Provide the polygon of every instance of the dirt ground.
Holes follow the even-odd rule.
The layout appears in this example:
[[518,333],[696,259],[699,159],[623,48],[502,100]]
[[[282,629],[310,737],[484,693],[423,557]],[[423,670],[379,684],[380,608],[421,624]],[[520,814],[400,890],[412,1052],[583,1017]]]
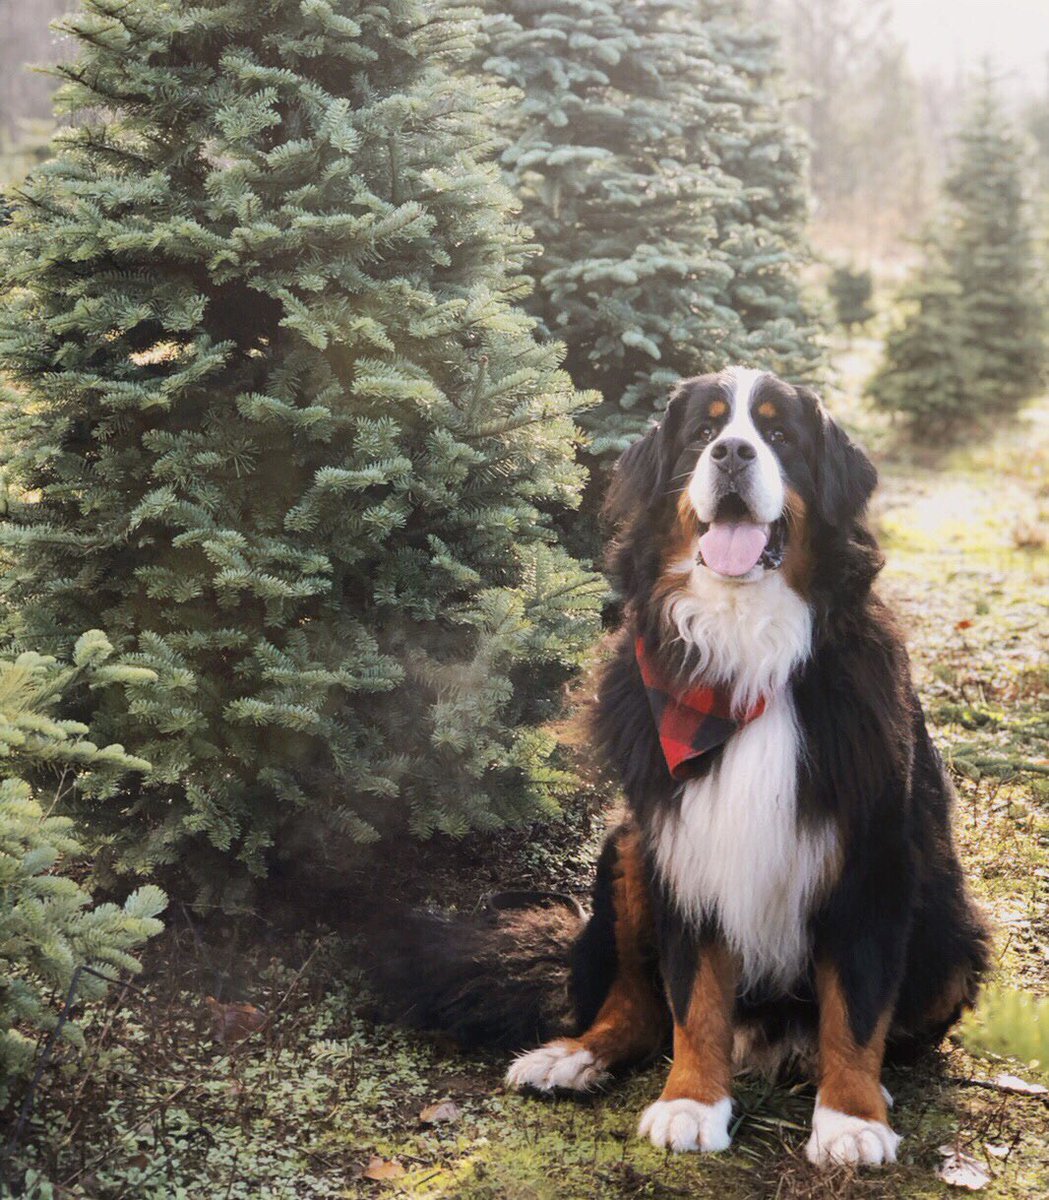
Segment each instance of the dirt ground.
[[[666,1155],[634,1136],[637,1115],[659,1093],[665,1065],[640,1072],[585,1100],[520,1098],[503,1090],[502,1059],[462,1055],[441,1040],[415,1036],[373,1023],[368,997],[345,941],[319,924],[292,935],[258,917],[211,927],[178,911],[135,987],[116,991],[88,1025],[87,1057],[63,1057],[45,1080],[17,1157],[31,1168],[26,1196],[145,1200],[302,1200],[324,1197],[452,1197],[463,1200],[584,1200],[592,1198],[936,1197],[952,1191],[935,1177],[943,1146],[965,1149],[991,1177],[983,1195],[998,1198],[1049,1196],[1049,1107],[1045,1098],[1001,1092],[990,1081],[1003,1070],[1037,1081],[1049,1066],[1001,1061],[980,1050],[980,1032],[953,1036],[928,1063],[886,1073],[902,1143],[900,1165],[885,1171],[817,1173],[801,1157],[813,1089],[746,1083],[738,1094],[737,1135],[731,1152],[714,1157]],[[1049,574],[1049,398],[964,448],[937,455],[900,451],[886,423],[839,397],[841,412],[879,456],[882,480],[873,516],[889,560],[881,587],[904,625],[923,703],[958,790],[956,830],[973,888],[992,914],[998,931],[994,983],[1049,996],[1049,784],[1046,639]],[[472,851],[474,867],[462,899],[514,881],[583,891],[602,822],[592,813]],[[869,345],[842,350],[843,386],[850,395],[869,358]],[[447,1100],[442,1120],[422,1111]]]

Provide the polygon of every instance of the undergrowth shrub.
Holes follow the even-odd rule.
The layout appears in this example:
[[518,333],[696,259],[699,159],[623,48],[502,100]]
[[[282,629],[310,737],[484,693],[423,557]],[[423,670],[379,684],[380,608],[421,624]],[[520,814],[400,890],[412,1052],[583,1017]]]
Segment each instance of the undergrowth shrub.
[[986,989],[974,1012],[967,1015],[961,1031],[966,1047],[973,1053],[1012,1057],[1043,1074],[1049,1074],[1049,999],[1020,989],[999,987]]

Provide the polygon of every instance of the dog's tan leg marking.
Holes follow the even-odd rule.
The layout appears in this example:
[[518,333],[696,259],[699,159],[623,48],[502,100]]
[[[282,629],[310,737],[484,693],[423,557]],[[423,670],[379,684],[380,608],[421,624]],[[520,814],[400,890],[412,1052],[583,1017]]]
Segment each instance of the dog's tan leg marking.
[[887,1095],[879,1084],[890,1013],[885,1012],[866,1044],[857,1043],[850,1025],[846,1000],[837,971],[827,963],[817,967],[816,978],[819,1007],[819,1083],[810,1139],[806,1149],[808,1158],[819,1166],[840,1163],[860,1165],[877,1165],[895,1161],[899,1138],[889,1127],[887,1117]]
[[636,830],[628,827],[617,840],[617,860],[612,882],[617,962],[617,975],[592,1025],[580,1037],[559,1039],[517,1058],[507,1073],[507,1082],[514,1087],[530,1087],[545,1091],[561,1088],[586,1091],[601,1082],[610,1067],[640,1059],[657,1050],[664,1037],[667,1024],[666,1006],[653,984],[653,925],[640,839]]
[[674,1024],[673,1064],[661,1097],[643,1113],[638,1132],[650,1138],[655,1145],[678,1151],[690,1150],[719,1151],[730,1145],[731,1089],[734,1008],[738,965],[725,947],[718,942],[703,948],[685,1019]]

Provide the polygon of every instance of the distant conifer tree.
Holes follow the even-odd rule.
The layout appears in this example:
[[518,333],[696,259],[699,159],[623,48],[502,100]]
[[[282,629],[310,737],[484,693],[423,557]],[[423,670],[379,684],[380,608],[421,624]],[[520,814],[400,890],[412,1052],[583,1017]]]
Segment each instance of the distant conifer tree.
[[856,326],[866,324],[875,314],[872,306],[873,290],[873,279],[870,270],[843,264],[833,270],[828,285],[828,292],[833,303],[837,322],[851,335]]
[[188,7],[137,0],[88,0],[68,26],[81,45],[80,61],[63,68],[62,107],[78,120],[60,136],[57,156],[20,189],[16,219],[1,240],[9,296],[0,318],[0,365],[19,390],[1,414],[11,512],[1,531],[5,617],[13,645],[59,651],[77,629],[101,625],[129,660],[154,669],[160,682],[127,704],[115,692],[99,697],[98,729],[133,743],[154,769],[130,794],[88,814],[131,869],[179,860],[211,891],[263,870],[267,857],[305,841],[332,851],[409,828],[417,836],[492,827],[554,809],[563,784],[544,725],[593,631],[599,583],[555,544],[549,517],[580,491],[572,414],[583,401],[521,311],[523,240],[511,220],[485,128],[489,93],[444,69],[465,53],[474,29],[461,13],[408,0],[203,0]]
[[503,157],[509,179],[542,252],[529,266],[537,285],[529,303],[548,333],[567,342],[566,366],[579,386],[600,390],[604,403],[584,417],[595,455],[619,452],[662,409],[675,379],[738,361],[773,367],[793,377],[809,374],[821,355],[798,283],[804,213],[803,158],[798,139],[785,121],[775,89],[775,45],[766,32],[751,32],[737,0],[630,2],[626,0],[559,0],[539,6],[527,0],[509,0],[488,9],[484,68],[522,91],[523,101],[505,106],[502,129],[511,142]]
[[1045,327],[1030,214],[1025,195],[1025,148],[1005,114],[992,79],[986,75],[977,83],[973,102],[956,138],[954,162],[944,184],[940,211],[926,239],[923,264],[899,295],[903,318],[888,337],[883,361],[868,390],[879,406],[902,415],[912,427],[924,431],[951,431],[990,414],[1011,411],[1041,388],[1045,364]]

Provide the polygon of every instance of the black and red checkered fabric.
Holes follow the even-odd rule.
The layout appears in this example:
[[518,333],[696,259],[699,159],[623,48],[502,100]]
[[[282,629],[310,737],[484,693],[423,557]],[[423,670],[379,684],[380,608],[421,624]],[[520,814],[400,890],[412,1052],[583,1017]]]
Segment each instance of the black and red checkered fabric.
[[673,692],[648,652],[643,637],[636,640],[635,652],[670,774],[676,780],[688,779],[693,773],[695,760],[723,743],[740,728],[762,714],[766,708],[763,696],[746,714],[733,712],[729,690],[725,688],[696,687],[684,692]]

